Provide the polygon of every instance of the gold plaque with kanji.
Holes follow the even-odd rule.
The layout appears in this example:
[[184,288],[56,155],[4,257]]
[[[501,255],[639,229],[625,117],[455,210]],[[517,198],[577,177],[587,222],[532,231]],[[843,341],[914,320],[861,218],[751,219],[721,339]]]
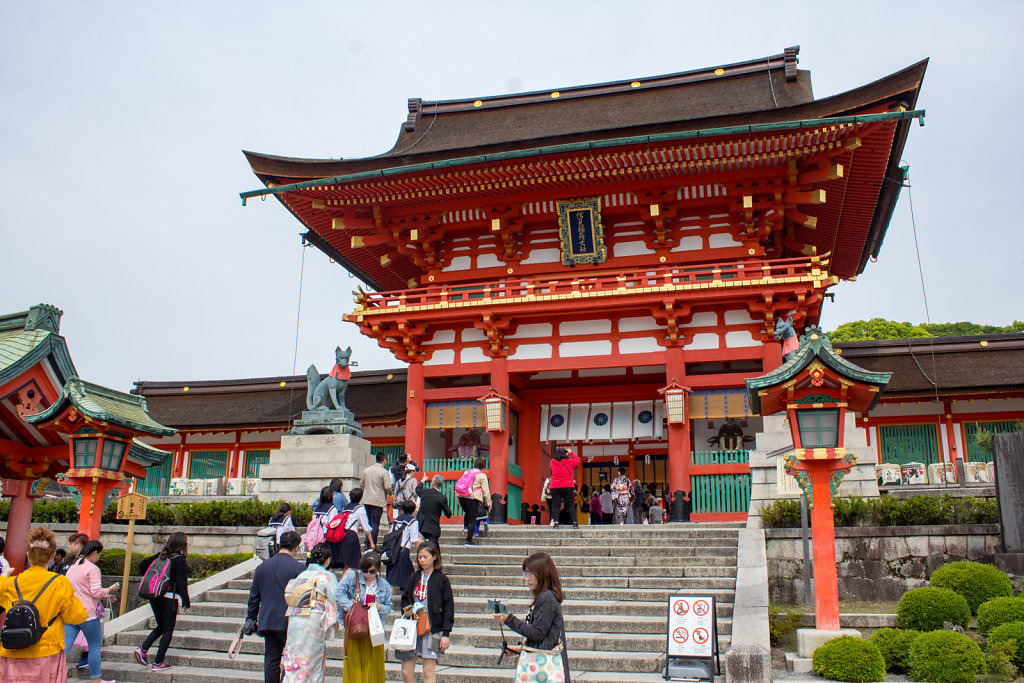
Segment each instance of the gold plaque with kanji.
[[128,493],[117,498],[117,508],[116,515],[118,519],[137,520],[144,520],[146,516],[146,508],[149,498],[141,494],[135,493]]

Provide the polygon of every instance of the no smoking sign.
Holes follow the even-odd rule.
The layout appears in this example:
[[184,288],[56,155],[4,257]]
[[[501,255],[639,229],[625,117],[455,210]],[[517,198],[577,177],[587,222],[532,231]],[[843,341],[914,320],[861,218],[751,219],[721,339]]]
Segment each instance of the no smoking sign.
[[715,630],[717,628],[714,610],[714,597],[706,595],[693,596],[689,595],[676,595],[669,598],[667,651],[668,657],[709,658],[714,656],[716,647]]

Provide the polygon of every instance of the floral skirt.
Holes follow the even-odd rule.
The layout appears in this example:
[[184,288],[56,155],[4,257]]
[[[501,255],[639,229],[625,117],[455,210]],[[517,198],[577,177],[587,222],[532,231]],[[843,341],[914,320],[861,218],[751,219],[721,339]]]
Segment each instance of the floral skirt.
[[385,683],[385,645],[373,647],[369,638],[364,638],[357,640],[349,640],[347,648],[347,655],[344,661],[342,683]]
[[45,657],[29,658],[22,658],[0,657],[0,681],[7,683],[67,683],[67,671],[65,653],[62,649],[59,653]]

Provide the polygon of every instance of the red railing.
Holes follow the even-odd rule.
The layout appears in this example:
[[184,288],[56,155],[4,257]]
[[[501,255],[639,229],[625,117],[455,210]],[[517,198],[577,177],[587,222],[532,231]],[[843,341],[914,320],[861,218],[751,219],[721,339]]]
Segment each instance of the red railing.
[[823,275],[820,270],[828,261],[822,258],[815,263],[810,257],[767,261],[757,264],[736,262],[695,266],[665,266],[624,273],[608,272],[584,276],[579,275],[523,277],[509,277],[496,282],[445,284],[413,289],[360,294],[355,301],[367,312],[404,306],[424,306],[484,300],[497,300],[528,296],[553,297],[560,295],[583,295],[602,292],[640,293],[645,289],[669,287],[673,288],[706,284],[721,286],[728,281],[737,286],[763,283],[766,279],[801,278]]

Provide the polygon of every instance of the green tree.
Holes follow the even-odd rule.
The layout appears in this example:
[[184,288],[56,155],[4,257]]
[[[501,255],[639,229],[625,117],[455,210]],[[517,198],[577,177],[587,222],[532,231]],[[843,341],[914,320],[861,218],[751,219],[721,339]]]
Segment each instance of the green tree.
[[842,324],[828,334],[832,341],[837,342],[912,338],[925,338],[931,336],[928,331],[919,325],[914,325],[908,322],[895,322],[880,318],[873,318],[867,321],[860,320]]

